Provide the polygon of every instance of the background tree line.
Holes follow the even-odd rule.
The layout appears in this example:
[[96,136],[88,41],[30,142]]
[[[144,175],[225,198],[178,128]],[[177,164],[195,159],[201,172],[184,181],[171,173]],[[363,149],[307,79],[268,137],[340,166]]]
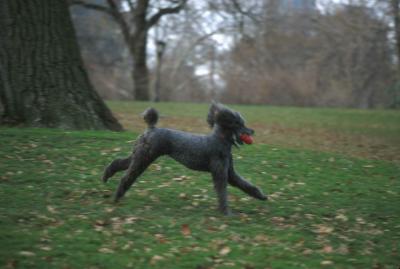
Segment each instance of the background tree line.
[[[100,6],[109,11],[111,2],[130,27],[137,30],[134,14],[142,1],[88,0],[74,2],[82,5],[74,5],[71,9],[85,61],[92,79],[102,97],[110,99],[156,99],[166,101],[207,101],[212,98],[226,102],[281,105],[312,106],[336,106],[366,108],[377,107],[397,107],[399,103],[397,39],[399,1],[350,1],[343,3],[327,1],[280,1],[274,0],[256,1],[225,0],[211,1],[145,1],[148,6],[146,18],[150,20],[162,10],[170,10],[148,29],[148,42],[145,52],[145,60],[149,70],[149,80],[143,91],[149,91],[140,97],[136,94],[138,86],[133,81],[129,73],[137,69],[131,48],[124,41],[124,32],[117,20],[105,12],[98,12]],[[154,88],[157,66],[156,41],[162,41],[166,46],[162,59],[160,93],[156,96]]]

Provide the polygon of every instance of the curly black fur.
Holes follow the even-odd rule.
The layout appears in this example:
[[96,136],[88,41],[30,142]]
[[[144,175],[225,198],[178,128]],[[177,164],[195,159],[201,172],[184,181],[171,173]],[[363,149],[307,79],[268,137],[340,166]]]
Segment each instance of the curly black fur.
[[198,135],[186,132],[176,130],[154,127],[158,119],[158,112],[153,108],[147,109],[143,114],[144,120],[148,124],[148,128],[145,133],[140,136],[136,142],[132,153],[128,158],[114,160],[106,169],[103,176],[103,181],[105,182],[118,171],[127,170],[121,180],[115,195],[115,201],[119,200],[148,166],[160,156],[167,155],[189,168],[194,170],[210,172],[214,183],[214,186],[218,196],[219,208],[225,215],[230,213],[227,201],[227,185],[229,184],[240,189],[252,197],[262,200],[268,199],[261,190],[244,179],[234,171],[231,149],[233,144],[237,146],[243,142],[238,138],[242,134],[252,135],[255,131],[246,127],[243,119],[240,114],[220,104],[214,103],[210,107],[207,119],[208,124],[213,128],[211,133],[207,135]]
[[143,116],[144,120],[147,124],[149,128],[154,128],[157,122],[159,117],[158,118],[158,113],[156,109],[152,108],[148,108],[143,112]]

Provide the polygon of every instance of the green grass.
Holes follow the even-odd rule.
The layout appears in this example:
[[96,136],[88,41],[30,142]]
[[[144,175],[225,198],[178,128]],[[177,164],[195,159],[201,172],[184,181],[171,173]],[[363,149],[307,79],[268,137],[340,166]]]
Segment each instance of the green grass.
[[[136,134],[129,132],[120,133],[104,132],[67,132],[62,130],[1,128],[0,136],[0,267],[13,268],[286,268],[398,268],[400,264],[400,177],[400,166],[392,161],[353,158],[347,155],[303,149],[293,149],[283,146],[256,144],[235,150],[235,164],[239,172],[270,195],[270,201],[263,202],[252,199],[235,189],[229,188],[230,205],[237,216],[225,217],[216,212],[216,200],[209,175],[188,170],[167,158],[162,158],[149,168],[117,206],[111,202],[120,174],[105,185],[99,181],[104,166],[114,158],[126,156],[130,151]],[[344,112],[359,118],[336,123],[328,117],[339,118],[332,109],[318,116],[307,109],[301,113],[310,114],[306,121],[321,125],[349,124],[348,130],[360,131],[363,124],[371,125],[371,116],[362,116],[366,112],[352,111]],[[251,122],[268,120],[257,117],[258,109],[264,109],[271,118],[275,117],[273,111],[281,113],[283,108],[243,107]],[[205,105],[190,105],[190,116],[204,118]],[[394,123],[384,123],[379,114],[384,113],[384,119],[393,113],[376,111],[376,121],[388,128],[399,129]],[[135,109],[129,103],[111,104],[113,111]],[[174,113],[169,104],[161,104],[159,109],[170,115]],[[149,104],[139,102],[135,108],[139,112]],[[282,120],[295,125],[297,120],[286,118]],[[330,123],[320,123],[319,117],[327,119]],[[352,126],[350,122],[358,122],[360,126]],[[395,112],[392,117],[399,118]]]
[[[230,107],[242,112],[248,124],[256,130],[256,141],[274,146],[304,149],[312,149],[320,151],[339,153],[352,156],[374,159],[383,159],[400,162],[400,110],[363,110],[349,109],[315,108],[278,107],[264,106],[234,105]],[[179,103],[120,102],[112,101],[107,103],[126,129],[141,133],[145,127],[140,115],[147,107],[152,106],[156,107],[164,117],[160,119],[160,126],[180,129],[202,133],[209,132],[205,120],[208,109],[208,104]]]
[[[288,107],[259,106],[251,105],[231,105],[230,107],[241,112],[245,117],[248,122],[254,122],[268,124],[278,124],[293,128],[303,128],[307,126],[311,128],[323,128],[348,132],[377,135],[381,137],[395,138],[399,139],[400,131],[400,112],[397,110],[369,110],[349,109],[327,108],[310,108]],[[177,103],[172,102],[164,103],[107,101],[107,103],[114,112],[119,113],[125,113],[137,115],[144,111],[148,106],[153,106],[159,109],[161,113],[168,116],[200,118],[205,119],[209,104]]]

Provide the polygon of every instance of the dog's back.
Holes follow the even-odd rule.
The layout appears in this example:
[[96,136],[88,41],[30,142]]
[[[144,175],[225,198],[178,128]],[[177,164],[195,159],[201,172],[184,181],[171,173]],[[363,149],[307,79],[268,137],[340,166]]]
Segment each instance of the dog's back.
[[209,171],[209,165],[211,157],[215,155],[218,148],[218,143],[213,136],[207,135],[197,135],[186,132],[164,128],[159,128],[153,127],[146,132],[146,140],[150,142],[150,150],[157,153],[158,156],[167,155],[182,164],[191,169],[202,171]]
[[157,123],[158,113],[154,108],[148,108],[143,114],[143,118],[148,125],[148,129],[146,133],[145,138],[151,146],[150,150],[157,153],[157,155],[167,155],[182,164],[191,169],[202,171],[209,171],[210,160],[211,160],[213,156],[218,156],[227,151],[228,146],[221,145],[222,141],[212,134],[207,135],[195,134],[187,132],[165,128],[156,128],[155,125]]

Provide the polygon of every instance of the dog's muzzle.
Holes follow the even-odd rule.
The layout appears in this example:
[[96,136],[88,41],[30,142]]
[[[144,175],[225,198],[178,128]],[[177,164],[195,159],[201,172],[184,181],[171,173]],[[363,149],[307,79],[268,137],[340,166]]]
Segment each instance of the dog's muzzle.
[[240,142],[238,143],[242,142],[241,145],[244,141],[245,144],[251,144],[253,143],[253,139],[252,135],[254,134],[254,130],[246,127],[245,127],[240,130],[238,137]]

